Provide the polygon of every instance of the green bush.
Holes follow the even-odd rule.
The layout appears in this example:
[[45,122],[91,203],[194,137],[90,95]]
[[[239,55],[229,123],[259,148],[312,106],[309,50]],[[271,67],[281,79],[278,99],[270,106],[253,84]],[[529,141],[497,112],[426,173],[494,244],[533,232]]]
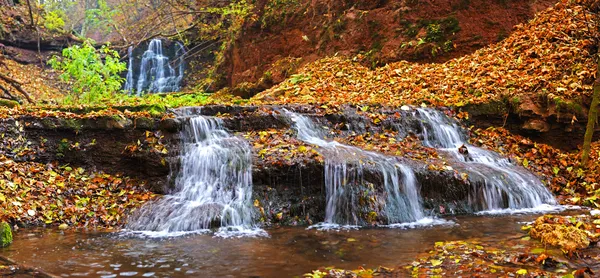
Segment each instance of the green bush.
[[48,62],[53,68],[62,71],[61,78],[66,81],[72,83],[72,92],[66,96],[63,102],[66,104],[73,104],[82,103],[91,104],[96,103],[118,91],[121,87],[124,80],[120,75],[126,68],[126,64],[119,61],[119,56],[117,52],[104,45],[99,49],[94,48],[92,40],[87,40],[81,45],[72,46],[63,50],[61,59],[55,56]]
[[66,17],[63,11],[57,10],[55,11],[50,11],[45,14],[43,18],[44,22],[44,27],[50,31],[60,31],[60,32],[64,31],[65,22],[64,19]]

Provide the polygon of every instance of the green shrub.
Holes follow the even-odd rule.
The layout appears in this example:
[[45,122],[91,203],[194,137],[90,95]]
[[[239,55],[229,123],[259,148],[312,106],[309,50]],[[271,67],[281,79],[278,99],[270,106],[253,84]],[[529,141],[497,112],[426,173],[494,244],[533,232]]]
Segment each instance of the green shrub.
[[44,22],[44,27],[50,31],[60,31],[60,32],[64,31],[65,22],[64,19],[66,17],[63,11],[57,10],[55,11],[50,11],[45,14],[43,18]]
[[62,71],[61,78],[66,81],[72,83],[72,92],[66,96],[63,102],[66,104],[84,103],[89,104],[97,103],[106,97],[111,95],[120,89],[124,80],[119,74],[126,69],[126,64],[119,61],[119,56],[117,52],[104,45],[99,49],[94,48],[92,40],[87,40],[81,45],[72,46],[63,50],[61,59],[54,57],[48,63],[55,69]]

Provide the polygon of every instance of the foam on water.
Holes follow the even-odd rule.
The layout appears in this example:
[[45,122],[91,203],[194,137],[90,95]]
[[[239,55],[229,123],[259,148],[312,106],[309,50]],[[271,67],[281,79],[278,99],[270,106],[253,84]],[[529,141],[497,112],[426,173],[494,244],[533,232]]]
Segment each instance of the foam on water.
[[[472,190],[469,195],[469,203],[474,211],[499,211],[507,209],[514,211],[532,209],[546,205],[556,205],[557,203],[553,195],[536,176],[522,167],[515,165],[505,158],[493,152],[468,144],[466,135],[457,122],[446,116],[443,112],[432,109],[418,108],[414,114],[420,120],[423,134],[423,144],[429,147],[437,148],[441,151],[447,153],[459,164],[463,165],[469,176],[481,180],[483,184]],[[466,153],[459,150],[461,148],[466,149]]]
[[326,212],[325,223],[313,227],[326,228],[349,227],[364,225],[364,220],[360,218],[359,188],[363,182],[364,169],[369,167],[370,171],[375,171],[381,174],[383,179],[383,187],[386,197],[384,210],[388,223],[400,223],[416,221],[424,217],[418,185],[412,169],[398,162],[397,158],[366,151],[356,147],[342,144],[338,142],[325,140],[325,135],[323,129],[319,127],[308,118],[299,114],[286,111],[287,115],[291,118],[297,131],[297,137],[303,141],[320,147],[319,151],[325,158]]
[[361,228],[361,226],[357,225],[342,225],[333,223],[321,222],[307,227],[307,230],[315,229],[321,231],[342,231],[353,230],[357,230]]
[[254,224],[254,210],[251,199],[252,191],[252,174],[251,148],[247,142],[241,138],[233,136],[223,129],[219,119],[197,116],[190,119],[181,134],[182,139],[181,166],[175,182],[176,186],[174,193],[163,197],[156,201],[148,203],[135,213],[125,227],[131,231],[137,231],[144,235],[157,237],[164,236],[177,236],[192,233],[205,233],[207,229],[214,230],[218,228],[215,235],[224,237],[251,236],[265,235],[266,233]]
[[478,215],[498,215],[521,214],[529,214],[550,213],[554,213],[561,212],[567,210],[577,210],[582,208],[578,206],[562,205],[557,205],[543,204],[532,208],[510,209],[512,208],[490,210],[482,211],[475,213]]
[[392,228],[409,229],[420,228],[436,226],[451,225],[455,225],[456,223],[450,220],[443,219],[439,218],[427,217],[418,220],[414,222],[404,223],[398,223],[379,226],[382,227]]

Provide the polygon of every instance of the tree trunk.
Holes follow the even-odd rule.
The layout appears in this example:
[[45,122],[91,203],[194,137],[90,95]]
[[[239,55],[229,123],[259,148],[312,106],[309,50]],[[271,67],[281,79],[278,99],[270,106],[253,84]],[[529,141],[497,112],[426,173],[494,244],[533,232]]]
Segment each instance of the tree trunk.
[[592,102],[588,114],[588,120],[585,133],[582,154],[581,167],[586,168],[589,160],[591,145],[591,143],[598,114],[598,105],[600,102],[600,59],[596,57],[598,61],[597,64],[597,76],[593,86],[593,93]]
[[30,18],[30,21],[31,27],[35,26],[35,22],[33,16],[32,7],[30,1],[31,0],[27,0],[28,9]]

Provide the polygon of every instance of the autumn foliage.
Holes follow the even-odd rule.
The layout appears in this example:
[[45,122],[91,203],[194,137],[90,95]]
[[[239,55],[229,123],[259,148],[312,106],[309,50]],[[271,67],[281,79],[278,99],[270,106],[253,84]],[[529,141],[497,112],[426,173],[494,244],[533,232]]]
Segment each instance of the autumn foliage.
[[528,23],[517,26],[515,30],[506,40],[479,50],[470,55],[452,60],[442,64],[419,64],[402,61],[371,70],[358,64],[359,56],[353,59],[340,57],[326,58],[306,66],[296,75],[277,86],[257,95],[254,100],[258,102],[292,103],[368,104],[372,103],[387,104],[394,106],[425,103],[436,106],[461,106],[471,103],[481,103],[508,97],[530,97],[542,94],[550,99],[577,99],[591,94],[595,65],[592,56],[595,52],[593,41],[597,31],[589,26],[595,26],[594,18],[590,16],[591,1],[574,1],[562,0],[553,7],[540,13]]

